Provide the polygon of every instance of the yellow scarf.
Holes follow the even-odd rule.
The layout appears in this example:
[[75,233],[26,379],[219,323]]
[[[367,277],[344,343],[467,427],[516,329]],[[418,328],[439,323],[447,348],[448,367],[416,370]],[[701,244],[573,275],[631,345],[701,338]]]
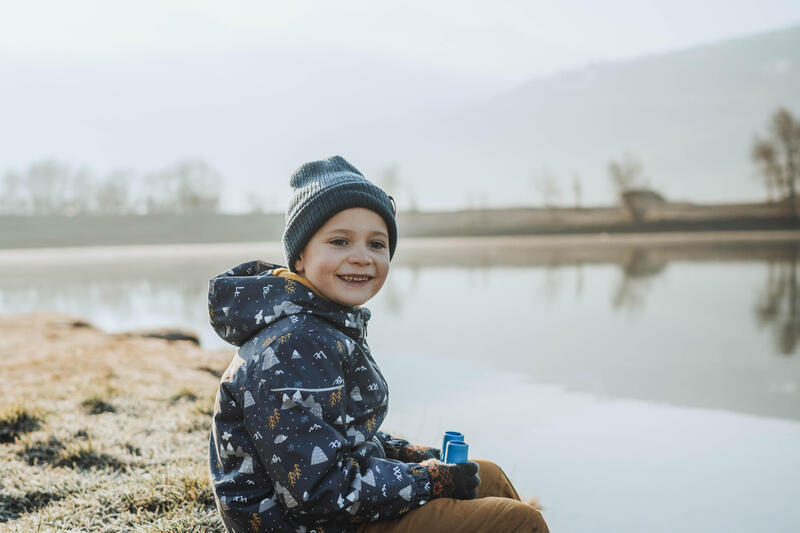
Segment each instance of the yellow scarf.
[[313,285],[312,283],[305,278],[291,271],[287,268],[282,267],[274,270],[273,275],[287,279],[290,279],[300,283],[312,290],[316,295],[321,297],[325,299]]

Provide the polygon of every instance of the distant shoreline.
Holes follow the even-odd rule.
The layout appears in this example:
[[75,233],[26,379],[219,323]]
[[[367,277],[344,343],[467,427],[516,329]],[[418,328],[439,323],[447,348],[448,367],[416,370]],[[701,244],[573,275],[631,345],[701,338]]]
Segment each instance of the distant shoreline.
[[[784,258],[783,248],[797,249],[800,245],[800,230],[779,231],[752,231],[595,234],[401,238],[394,262],[399,266],[508,264],[557,264],[592,262],[617,262],[626,260],[627,255],[647,249],[663,259],[730,260]],[[118,263],[128,260],[134,265],[146,260],[155,262],[206,258],[212,255],[251,259],[258,258],[278,262],[284,257],[280,241],[196,243],[0,249],[0,267],[12,268],[16,265],[36,265],[42,268],[51,268],[56,265]]]
[[[700,205],[664,202],[653,204],[639,204],[634,209],[619,206],[587,208],[517,208],[455,211],[449,212],[403,212],[398,214],[398,228],[403,242],[415,238],[457,238],[488,237],[496,239],[538,236],[555,243],[559,236],[571,242],[623,236],[651,240],[657,235],[715,234],[717,239],[728,233],[739,239],[744,232],[780,233],[800,230],[800,219],[791,213],[786,202],[720,205]],[[283,214],[210,214],[171,215],[41,216],[0,215],[0,250],[17,249],[111,246],[172,245],[267,242],[280,240],[284,222]]]

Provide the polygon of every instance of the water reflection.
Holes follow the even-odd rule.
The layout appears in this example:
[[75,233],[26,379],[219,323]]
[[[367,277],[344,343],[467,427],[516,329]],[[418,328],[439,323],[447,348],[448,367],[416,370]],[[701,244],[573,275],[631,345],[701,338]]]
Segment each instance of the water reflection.
[[583,268],[581,264],[577,264],[575,268],[575,295],[577,300],[579,300],[583,292],[583,285],[584,279],[583,272]]
[[551,265],[544,266],[544,275],[540,284],[537,288],[535,295],[549,306],[555,304],[560,297],[565,283],[564,268],[558,267]]
[[767,273],[766,286],[759,293],[755,307],[755,314],[757,322],[760,326],[769,328],[773,333],[778,353],[787,356],[793,355],[797,350],[798,343],[800,339],[800,295],[797,282],[797,264],[798,252],[797,248],[791,248],[787,260],[780,262],[770,261],[767,265]]
[[[765,416],[800,419],[800,368],[792,357],[769,357],[775,353],[793,356],[798,350],[797,245],[626,247],[545,248],[520,245],[422,250],[407,247],[397,255],[386,287],[369,305],[376,314],[369,336],[389,358],[407,359],[409,352],[439,359],[453,358],[476,368],[488,357],[509,371],[540,383],[560,384],[575,392],[676,405],[723,409]],[[236,263],[256,257],[274,258],[281,251],[256,249],[230,253],[205,246],[196,254],[104,256],[103,260],[79,255],[21,260],[0,257],[0,313],[55,311],[79,315],[110,331],[170,325],[192,329],[209,349],[227,347],[209,327],[206,306],[207,280]]]
[[654,258],[646,249],[637,248],[630,251],[621,266],[622,277],[614,293],[612,308],[616,310],[622,310],[634,313],[640,311],[644,308],[646,298],[652,279],[662,273],[668,264],[664,258]]
[[[534,246],[499,240],[494,246],[407,246],[398,253],[393,265],[411,273],[404,286],[388,282],[381,294],[383,307],[391,314],[402,317],[420,286],[420,273],[432,269],[458,267],[468,272],[468,282],[463,290],[482,290],[490,285],[493,269],[501,267],[536,269],[543,273],[530,297],[552,307],[565,297],[567,286],[574,285],[572,302],[581,302],[587,289],[585,271],[601,265],[614,265],[620,274],[608,301],[608,308],[634,318],[645,311],[655,281],[664,276],[670,263],[724,264],[757,262],[764,265],[766,282],[758,291],[753,307],[756,325],[770,331],[774,340],[774,351],[788,357],[795,354],[800,343],[800,295],[797,284],[797,267],[800,243],[698,244],[675,244],[668,246],[617,245],[613,246],[556,247]],[[95,317],[101,327],[116,329],[157,326],[166,322],[186,326],[206,325],[204,302],[208,279],[235,263],[257,257],[273,257],[280,254],[276,246],[256,246],[245,252],[214,251],[213,247],[204,247],[202,253],[191,257],[163,255],[155,259],[146,255],[122,258],[104,257],[100,262],[74,254],[67,262],[54,255],[44,260],[34,257],[29,261],[10,260],[0,254],[0,312],[60,311]],[[214,343],[212,335],[200,335]]]
[[381,293],[386,309],[390,314],[398,316],[403,314],[409,295],[413,295],[416,291],[419,283],[419,268],[410,269],[412,274],[409,284],[401,289],[397,285],[390,283],[385,284],[382,289]]

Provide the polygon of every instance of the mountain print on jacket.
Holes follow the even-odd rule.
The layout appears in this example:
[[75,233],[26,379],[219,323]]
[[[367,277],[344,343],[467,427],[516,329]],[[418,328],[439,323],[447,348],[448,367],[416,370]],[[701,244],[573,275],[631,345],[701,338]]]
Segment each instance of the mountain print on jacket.
[[392,437],[378,431],[388,408],[388,387],[366,344],[366,325],[371,313],[366,308],[342,306],[323,299],[279,266],[254,260],[237,266],[210,280],[209,307],[212,327],[225,341],[240,347],[224,374],[216,397],[210,444],[210,463],[213,491],[226,527],[233,532],[290,531],[307,532],[323,530],[327,533],[354,531],[357,522],[396,518],[431,499],[428,470],[418,464],[387,459],[383,444]]

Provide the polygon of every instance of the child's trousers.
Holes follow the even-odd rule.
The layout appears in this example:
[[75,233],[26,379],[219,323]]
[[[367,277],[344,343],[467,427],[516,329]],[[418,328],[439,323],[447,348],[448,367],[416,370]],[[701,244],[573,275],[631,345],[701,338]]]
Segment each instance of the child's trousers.
[[520,501],[520,497],[503,471],[492,461],[476,460],[480,467],[479,472],[481,482],[478,488],[478,498],[471,500],[460,500],[449,498],[439,498],[409,512],[400,519],[383,521],[362,525],[357,533],[486,533],[525,532],[548,533],[549,529],[540,513],[533,507]]

